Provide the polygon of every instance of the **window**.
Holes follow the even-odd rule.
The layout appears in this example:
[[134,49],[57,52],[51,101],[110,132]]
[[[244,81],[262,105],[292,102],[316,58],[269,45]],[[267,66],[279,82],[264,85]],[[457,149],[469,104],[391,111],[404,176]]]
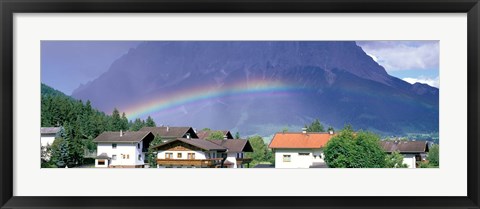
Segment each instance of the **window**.
[[122,154],[121,153],[122,159],[126,159],[126,155]]
[[308,156],[311,154],[309,153],[298,153],[299,156]]
[[112,144],[112,149],[116,149],[117,148],[117,144]]
[[195,159],[195,153],[188,153],[187,158],[190,159]]
[[138,160],[141,161],[142,158],[140,153],[138,156]]
[[283,162],[291,162],[291,155],[283,155]]
[[98,165],[105,165],[105,160],[98,160]]
[[165,153],[165,159],[172,159],[173,157],[173,153]]
[[213,152],[212,154],[212,158],[216,158],[216,152]]
[[112,155],[112,160],[116,160],[117,159],[117,155]]
[[140,149],[140,143],[137,144],[137,149]]
[[129,154],[127,154],[126,157],[126,159],[129,159]]
[[181,159],[182,157],[182,153],[177,153],[177,158]]

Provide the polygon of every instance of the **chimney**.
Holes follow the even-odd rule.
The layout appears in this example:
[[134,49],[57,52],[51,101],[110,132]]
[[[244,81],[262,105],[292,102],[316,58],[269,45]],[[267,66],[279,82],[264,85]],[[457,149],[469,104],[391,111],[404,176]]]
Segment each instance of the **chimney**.
[[302,133],[305,134],[307,133],[307,128],[302,128]]
[[166,131],[169,132],[169,126],[167,125],[166,127]]
[[123,131],[121,129],[120,131],[120,137],[124,136],[123,135]]

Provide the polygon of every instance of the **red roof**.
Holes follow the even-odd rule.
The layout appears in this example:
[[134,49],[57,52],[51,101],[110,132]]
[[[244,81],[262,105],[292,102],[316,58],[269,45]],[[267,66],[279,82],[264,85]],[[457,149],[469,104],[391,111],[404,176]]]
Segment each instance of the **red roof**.
[[268,148],[323,148],[326,144],[335,134],[325,133],[313,132],[301,133],[286,133],[280,132],[282,133],[276,133],[271,142]]

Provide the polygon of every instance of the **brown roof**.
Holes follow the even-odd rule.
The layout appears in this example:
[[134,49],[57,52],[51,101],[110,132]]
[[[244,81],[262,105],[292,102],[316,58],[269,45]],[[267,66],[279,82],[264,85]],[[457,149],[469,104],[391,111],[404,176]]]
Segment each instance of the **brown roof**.
[[271,142],[270,143],[269,148],[323,148],[326,144],[335,134],[315,132],[310,132],[304,133],[300,132],[298,133],[285,132],[287,133],[280,132],[282,133],[276,133]]
[[155,149],[159,149],[164,146],[177,141],[180,141],[202,149],[205,150],[213,150],[224,151],[228,150],[226,148],[212,142],[208,140],[206,140],[195,138],[189,138],[191,139],[183,138],[176,138],[176,139],[168,141],[159,145],[153,147],[151,147]]
[[61,128],[62,127],[41,127],[41,134],[55,134],[59,132],[60,132]]
[[120,132],[104,132],[98,136],[94,139],[94,142],[98,143],[99,142],[115,142],[122,143],[137,142],[141,141],[150,134],[152,133],[148,131],[138,131],[132,132],[126,131],[128,132],[123,132],[123,136],[120,136]]
[[[159,135],[163,138],[182,138],[191,128],[193,133],[194,133],[192,128],[190,127],[173,127],[163,126],[161,127],[144,127],[139,131],[148,131],[153,132],[151,133],[155,135]],[[193,138],[198,138],[195,136],[190,136]]]
[[227,138],[231,138],[233,139],[233,137],[231,135],[230,131],[226,130],[208,130],[204,131],[199,131],[197,134],[198,138],[203,139],[207,139],[210,135],[212,133],[217,132],[219,131],[223,133],[224,137],[227,136]]
[[244,139],[228,139],[224,140],[211,140],[211,142],[212,142],[228,149],[227,152],[253,152],[253,149],[248,140]]
[[381,141],[380,143],[382,147],[385,151],[390,153],[396,151],[397,151],[401,153],[419,153],[428,152],[428,142],[426,141]]

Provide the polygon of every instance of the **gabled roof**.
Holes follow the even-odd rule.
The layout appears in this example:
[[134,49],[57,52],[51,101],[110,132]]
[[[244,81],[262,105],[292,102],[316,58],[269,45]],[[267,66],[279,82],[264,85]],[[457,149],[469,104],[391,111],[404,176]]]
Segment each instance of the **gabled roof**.
[[296,132],[292,133],[292,132],[281,132],[275,134],[271,142],[270,143],[269,148],[323,148],[326,144],[335,134],[326,133],[320,132],[306,132],[308,133]]
[[251,145],[248,140],[244,139],[228,139],[224,140],[211,140],[211,142],[212,142],[223,147],[227,148],[227,152],[253,152],[253,149]]
[[122,136],[120,136],[120,132],[104,132],[95,138],[93,141],[97,143],[102,142],[114,143],[113,142],[121,143],[140,142],[150,134],[151,135],[152,133],[148,131],[139,131],[131,132],[127,131],[122,133]]
[[61,131],[61,127],[41,127],[41,134],[55,134]]
[[233,139],[233,137],[231,133],[229,132],[231,131],[225,130],[207,130],[203,131],[203,130],[197,133],[198,138],[203,139],[207,139],[210,135],[211,133],[218,132],[218,131],[222,132],[224,137],[226,136],[227,139]]
[[428,152],[429,150],[427,141],[381,141],[380,144],[385,151],[389,153],[396,151],[400,152],[401,153],[421,153]]
[[224,151],[228,150],[226,148],[212,142],[208,140],[206,140],[195,138],[176,138],[176,139],[168,141],[159,145],[153,147],[151,148],[159,150],[164,146],[178,141],[197,147],[204,150],[211,151],[215,150],[220,151]]
[[184,135],[190,131],[191,135],[190,137],[193,138],[198,138],[198,136],[194,132],[192,127],[175,127],[163,126],[161,127],[144,127],[139,131],[148,131],[152,132],[153,135],[160,135],[163,139],[170,138],[180,138],[184,137]]

